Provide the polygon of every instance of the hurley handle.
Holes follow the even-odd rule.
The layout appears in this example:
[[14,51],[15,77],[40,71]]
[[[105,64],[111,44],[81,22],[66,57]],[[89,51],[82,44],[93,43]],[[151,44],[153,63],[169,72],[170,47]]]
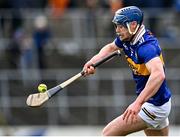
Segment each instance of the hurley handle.
[[107,61],[114,57],[115,56],[119,55],[120,57],[121,53],[120,50],[118,50],[105,57],[101,60],[97,62],[94,64],[91,65],[95,68]]
[[[91,65],[95,68],[107,61],[118,55],[120,56],[121,54],[120,50],[116,50],[118,51],[113,52],[102,59],[94,64]],[[80,73],[83,75],[86,73],[83,71]]]

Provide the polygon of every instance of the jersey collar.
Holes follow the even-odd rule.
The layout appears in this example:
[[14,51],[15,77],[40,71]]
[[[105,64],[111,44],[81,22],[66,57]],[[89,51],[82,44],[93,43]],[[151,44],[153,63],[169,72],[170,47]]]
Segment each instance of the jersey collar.
[[144,34],[145,32],[145,26],[143,25],[141,25],[140,29],[137,34],[136,34],[134,39],[131,43],[131,45],[135,45],[140,39]]

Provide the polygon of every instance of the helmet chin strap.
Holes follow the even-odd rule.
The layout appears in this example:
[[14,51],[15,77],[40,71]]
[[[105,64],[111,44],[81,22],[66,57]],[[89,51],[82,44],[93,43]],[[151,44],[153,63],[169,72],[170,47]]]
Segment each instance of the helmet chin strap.
[[133,33],[130,29],[130,25],[128,24],[131,24],[127,22],[126,24],[129,32],[131,35],[137,34],[136,33],[138,30],[140,26],[138,23],[137,26],[134,32]]

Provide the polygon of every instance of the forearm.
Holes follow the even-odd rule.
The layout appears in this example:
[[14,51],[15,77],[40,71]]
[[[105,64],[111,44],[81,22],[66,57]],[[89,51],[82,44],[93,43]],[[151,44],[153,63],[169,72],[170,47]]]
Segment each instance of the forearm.
[[98,61],[106,56],[110,53],[116,50],[118,50],[118,48],[117,47],[112,44],[114,43],[109,43],[111,44],[108,44],[101,49],[98,54],[97,54],[93,57],[90,59],[90,63],[91,62],[94,64]]
[[142,104],[149,100],[152,96],[156,94],[156,93],[159,89],[163,82],[165,78],[164,74],[158,73],[157,73],[150,75],[150,76],[145,87],[141,93],[139,95],[136,100],[136,102],[140,103],[141,104]]

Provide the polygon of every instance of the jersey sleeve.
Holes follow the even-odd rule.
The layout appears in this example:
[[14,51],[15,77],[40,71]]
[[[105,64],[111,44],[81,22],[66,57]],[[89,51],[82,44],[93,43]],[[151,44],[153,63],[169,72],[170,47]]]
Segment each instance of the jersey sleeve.
[[115,43],[117,47],[122,48],[124,47],[122,46],[123,44],[121,40],[120,41],[119,37],[116,37],[114,41],[114,43]]
[[145,44],[147,45],[143,45],[139,48],[138,52],[138,56],[140,60],[144,63],[146,63],[152,59],[156,57],[160,56],[160,51],[161,53],[159,46],[151,44]]

